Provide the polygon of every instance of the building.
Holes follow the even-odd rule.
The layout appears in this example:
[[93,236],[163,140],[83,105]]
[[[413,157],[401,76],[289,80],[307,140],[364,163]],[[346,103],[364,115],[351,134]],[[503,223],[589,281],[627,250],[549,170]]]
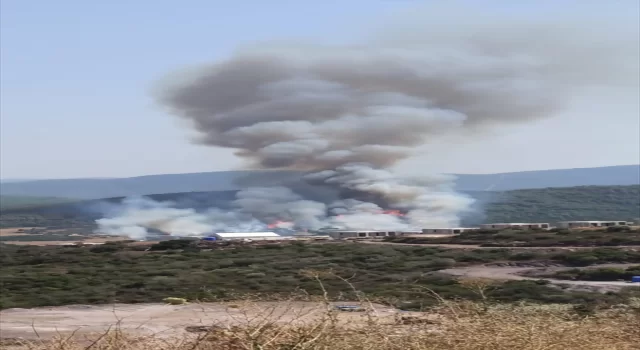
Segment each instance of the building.
[[294,240],[305,241],[314,241],[331,240],[334,238],[329,235],[305,235],[303,236],[299,235],[295,235],[292,237]]
[[491,223],[489,224],[484,224],[480,225],[480,229],[492,229],[496,230],[505,229],[550,229],[550,223]]
[[428,229],[422,229],[422,234],[459,234],[466,231],[476,230],[479,228],[430,228]]
[[630,225],[630,223],[626,221],[563,221],[565,222],[560,222],[556,225],[561,228],[579,228],[600,227],[624,226]]
[[332,230],[323,232],[335,239],[359,239],[376,238],[380,238],[392,236],[396,236],[401,234],[404,232],[392,231],[382,231],[360,230]]
[[227,232],[229,233],[217,232],[219,233],[214,233],[209,237],[214,237],[218,240],[251,240],[249,241],[258,240],[281,240],[285,238],[273,232]]

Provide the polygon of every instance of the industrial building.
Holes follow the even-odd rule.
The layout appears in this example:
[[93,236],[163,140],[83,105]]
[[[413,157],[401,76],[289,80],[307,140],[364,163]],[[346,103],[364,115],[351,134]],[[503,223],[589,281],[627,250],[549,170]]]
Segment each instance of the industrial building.
[[346,239],[350,238],[355,239],[380,238],[392,236],[396,236],[401,234],[404,232],[390,231],[380,231],[358,230],[332,230],[323,232],[335,239]]
[[550,229],[550,223],[491,223],[489,224],[484,224],[480,225],[480,229],[498,229],[496,230],[505,229]]
[[556,225],[561,228],[579,228],[600,227],[624,226],[631,225],[626,221],[563,221],[565,222],[560,222]]
[[219,233],[214,233],[209,237],[215,237],[216,240],[251,240],[249,241],[258,240],[281,240],[286,238],[279,235],[273,232],[227,232],[229,233],[217,232]]
[[422,230],[422,234],[459,234],[466,231],[476,230],[479,228],[462,228],[458,227],[460,228],[434,228],[424,229]]

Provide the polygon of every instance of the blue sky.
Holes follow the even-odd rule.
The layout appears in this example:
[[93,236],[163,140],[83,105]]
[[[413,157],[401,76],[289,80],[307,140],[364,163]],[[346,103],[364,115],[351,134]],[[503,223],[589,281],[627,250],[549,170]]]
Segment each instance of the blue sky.
[[[400,0],[298,1],[271,0],[267,1],[159,1],[1,0],[1,72],[0,177],[5,178],[123,177],[151,174],[228,170],[241,164],[230,152],[192,145],[189,141],[190,130],[155,105],[150,93],[154,83],[167,73],[188,66],[226,58],[239,46],[275,39],[302,38],[335,42],[356,38],[394,12],[410,11],[419,1]],[[444,172],[479,173],[640,163],[640,128],[636,91],[610,92],[604,103],[578,104],[565,115],[531,125],[521,126],[448,151],[446,146],[404,166],[409,171],[426,167]],[[484,1],[488,8],[520,12],[548,10],[551,2],[532,6],[536,2]],[[567,146],[557,147],[566,142],[568,135],[578,135]],[[576,2],[563,2],[567,7]]]

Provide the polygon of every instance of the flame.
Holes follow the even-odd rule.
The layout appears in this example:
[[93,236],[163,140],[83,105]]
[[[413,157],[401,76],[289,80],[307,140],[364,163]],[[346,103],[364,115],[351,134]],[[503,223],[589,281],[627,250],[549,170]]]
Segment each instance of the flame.
[[291,222],[278,220],[268,225],[267,224],[267,228],[271,229],[285,227],[289,227],[293,225],[293,223]]
[[405,216],[405,214],[398,210],[391,209],[393,210],[383,210],[382,213],[383,214],[397,216]]

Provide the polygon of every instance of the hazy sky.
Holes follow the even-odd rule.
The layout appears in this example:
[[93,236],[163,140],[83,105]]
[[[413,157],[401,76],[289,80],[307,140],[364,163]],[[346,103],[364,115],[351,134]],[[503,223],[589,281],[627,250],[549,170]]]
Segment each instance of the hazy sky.
[[[241,164],[230,152],[190,144],[191,131],[156,105],[150,93],[157,80],[173,70],[226,58],[238,47],[270,40],[305,38],[327,42],[347,41],[360,37],[394,13],[410,13],[415,6],[426,2],[403,0],[296,1],[272,0],[217,1],[211,0],[157,1],[1,0],[1,72],[0,177],[5,178],[45,178],[118,177],[154,174],[230,170]],[[431,171],[457,173],[488,173],[510,171],[598,166],[640,163],[640,93],[637,82],[634,88],[625,90],[601,89],[580,95],[566,112],[541,121],[497,130],[485,137],[447,143],[431,149],[426,155],[403,164],[401,168],[408,172]],[[510,11],[534,15],[559,10],[558,6],[577,11],[591,11],[595,17],[603,10],[585,6],[588,1],[504,1],[482,1],[488,11]],[[635,0],[611,1],[610,14],[638,28],[639,1]],[[630,46],[639,47],[639,42],[629,42]]]

